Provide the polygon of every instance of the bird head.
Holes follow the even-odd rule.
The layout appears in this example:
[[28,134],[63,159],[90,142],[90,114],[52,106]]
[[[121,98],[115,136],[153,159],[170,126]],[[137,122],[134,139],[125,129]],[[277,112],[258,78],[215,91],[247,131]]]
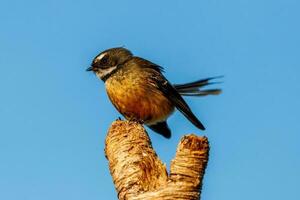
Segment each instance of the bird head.
[[119,48],[114,48],[108,49],[102,52],[96,56],[93,60],[91,66],[86,70],[89,71],[93,71],[97,76],[98,77],[104,81],[108,79],[112,74],[126,62],[130,59],[131,59],[133,55],[132,54],[128,49],[121,47],[117,47]]

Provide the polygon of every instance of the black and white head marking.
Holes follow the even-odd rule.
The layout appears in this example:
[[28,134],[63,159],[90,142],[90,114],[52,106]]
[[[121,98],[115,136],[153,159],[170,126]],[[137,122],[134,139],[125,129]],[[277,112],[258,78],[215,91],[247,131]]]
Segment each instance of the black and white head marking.
[[92,64],[91,68],[87,69],[90,71],[94,71],[98,77],[104,81],[106,80],[115,72],[126,62],[133,57],[132,53],[128,50],[122,47],[118,47],[120,48],[112,48],[104,51],[95,57],[92,63]]

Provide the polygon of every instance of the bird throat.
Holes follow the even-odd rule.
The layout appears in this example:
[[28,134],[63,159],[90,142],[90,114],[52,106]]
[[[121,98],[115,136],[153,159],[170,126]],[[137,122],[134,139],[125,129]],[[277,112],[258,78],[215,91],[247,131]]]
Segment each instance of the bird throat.
[[101,69],[100,70],[96,72],[96,74],[98,77],[99,78],[105,82],[109,77],[117,71],[118,71],[118,67],[117,65],[112,67]]

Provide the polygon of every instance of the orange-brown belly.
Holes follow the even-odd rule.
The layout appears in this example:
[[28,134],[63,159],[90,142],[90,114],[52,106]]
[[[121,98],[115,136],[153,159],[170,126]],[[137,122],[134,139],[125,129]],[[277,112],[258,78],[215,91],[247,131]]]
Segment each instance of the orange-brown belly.
[[174,110],[174,106],[172,104],[158,89],[153,86],[149,85],[142,85],[147,83],[139,82],[135,82],[134,84],[128,80],[124,80],[120,81],[112,79],[108,79],[105,84],[108,95],[110,99],[113,104],[117,109],[126,119],[131,120],[135,120],[142,121],[149,125],[165,120]]

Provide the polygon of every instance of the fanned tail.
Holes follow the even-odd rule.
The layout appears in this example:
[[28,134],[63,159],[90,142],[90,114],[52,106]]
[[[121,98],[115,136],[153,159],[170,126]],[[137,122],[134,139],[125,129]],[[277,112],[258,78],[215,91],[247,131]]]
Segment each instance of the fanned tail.
[[214,84],[220,83],[222,82],[209,82],[212,80],[223,78],[223,76],[218,76],[214,77],[211,77],[188,83],[184,84],[175,84],[173,85],[179,93],[180,94],[183,96],[200,96],[213,95],[217,95],[221,93],[222,91],[222,90],[218,88],[216,89],[202,89],[203,87]]

